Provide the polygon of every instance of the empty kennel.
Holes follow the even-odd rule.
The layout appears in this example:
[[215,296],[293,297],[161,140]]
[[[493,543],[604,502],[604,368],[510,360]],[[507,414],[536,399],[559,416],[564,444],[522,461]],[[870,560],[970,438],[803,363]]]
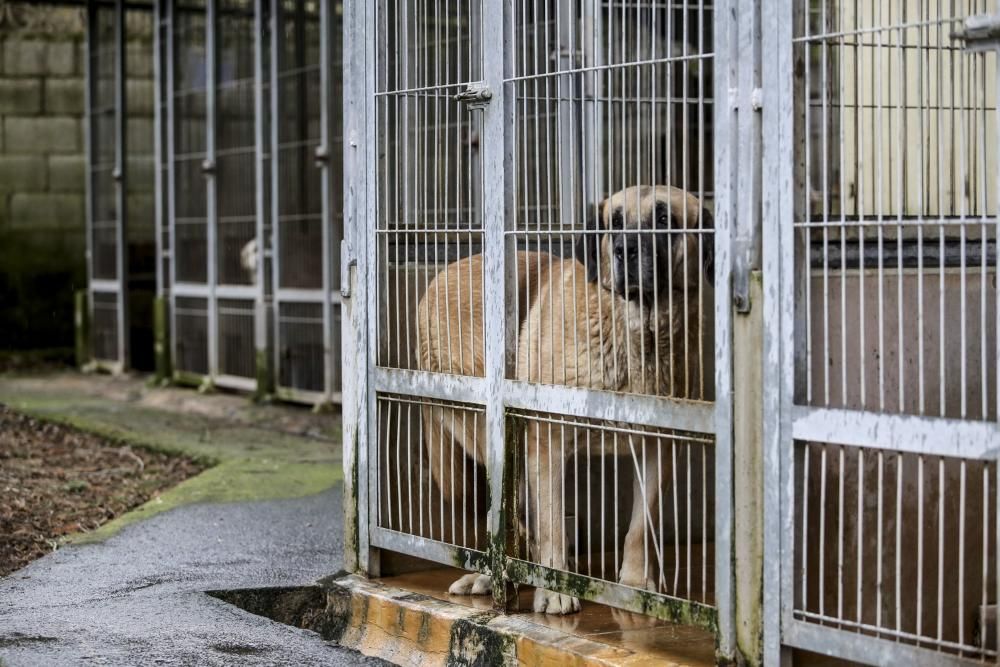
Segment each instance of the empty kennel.
[[340,380],[339,260],[341,229],[339,12],[337,3],[294,0],[164,2],[158,4],[160,23],[158,54],[162,266],[157,281],[167,302],[164,337],[175,381],[239,389],[312,404],[339,402]]
[[775,150],[764,158],[765,197],[779,203],[780,213],[763,221],[776,245],[764,271],[780,286],[781,304],[769,312],[780,337],[793,342],[781,351],[770,380],[781,385],[780,413],[790,418],[786,429],[774,423],[781,469],[771,469],[775,493],[764,517],[775,527],[771,553],[780,564],[780,605],[772,617],[775,654],[795,648],[862,662],[924,664],[997,662],[998,541],[996,460],[998,395],[997,189],[998,180],[997,41],[977,39],[976,22],[997,22],[996,3],[855,3],[831,1],[783,4],[772,14],[782,27],[764,47],[774,49],[770,83],[791,102],[764,116],[763,137],[774,141]]
[[88,287],[86,320],[88,325],[90,362],[99,368],[115,372],[134,369],[146,371],[153,370],[153,326],[152,305],[155,289],[154,206],[152,88],[144,85],[151,60],[144,52],[152,47],[154,22],[151,5],[110,2],[87,2],[86,7],[87,38],[85,55],[86,89],[87,208],[86,223]]

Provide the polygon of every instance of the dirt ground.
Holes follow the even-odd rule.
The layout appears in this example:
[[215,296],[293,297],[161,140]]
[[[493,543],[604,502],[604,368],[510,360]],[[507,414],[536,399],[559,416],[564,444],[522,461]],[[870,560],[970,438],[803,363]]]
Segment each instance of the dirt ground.
[[0,578],[58,547],[67,535],[91,531],[119,515],[142,504],[159,493],[200,472],[206,465],[194,459],[134,448],[66,427],[38,421],[15,412],[0,403]]

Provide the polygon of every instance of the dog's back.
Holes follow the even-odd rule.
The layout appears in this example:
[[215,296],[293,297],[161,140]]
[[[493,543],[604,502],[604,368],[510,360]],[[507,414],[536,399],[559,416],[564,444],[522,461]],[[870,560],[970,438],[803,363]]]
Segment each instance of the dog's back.
[[[488,280],[495,290],[503,288],[483,273],[483,255],[477,254],[451,263],[430,282],[417,307],[418,369],[425,371],[480,377],[485,377],[484,314],[483,306],[484,282]],[[486,464],[485,420],[478,414],[470,420],[467,412],[429,405],[422,408],[425,447],[429,458],[431,472],[446,502],[450,502],[470,457],[477,464]],[[539,272],[548,269],[551,260],[549,254],[536,252],[517,252],[519,330],[541,282]]]

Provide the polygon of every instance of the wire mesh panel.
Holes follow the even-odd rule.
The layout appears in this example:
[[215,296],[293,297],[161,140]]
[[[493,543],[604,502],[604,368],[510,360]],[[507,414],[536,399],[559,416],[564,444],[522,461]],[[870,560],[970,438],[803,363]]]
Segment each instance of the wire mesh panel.
[[783,461],[792,482],[782,500],[785,525],[795,524],[783,549],[783,640],[796,646],[856,660],[968,658],[995,662],[997,654],[997,481],[993,450],[997,441],[998,308],[997,277],[998,198],[997,71],[996,50],[967,51],[958,36],[966,16],[997,10],[994,3],[967,1],[951,3],[844,2],[825,0],[786,6],[792,30],[794,114],[791,127],[795,161],[791,230],[781,252],[794,260],[782,275],[791,304],[784,323],[794,335],[794,381],[787,408],[792,418]]
[[208,350],[209,345],[208,308],[208,299],[178,296],[175,300],[174,311],[175,349],[174,362],[176,367],[185,371],[201,375],[207,375],[209,371]]
[[89,301],[93,330],[91,353],[95,362],[110,364],[112,369],[123,370],[127,362],[126,266],[123,156],[123,125],[124,103],[122,85],[124,73],[124,11],[121,3],[102,4],[88,2],[87,81],[88,212],[87,225]]
[[382,394],[378,396],[379,457],[382,462],[378,483],[379,503],[376,518],[376,526],[399,534],[417,536],[479,552],[486,550],[485,513],[478,511],[488,506],[488,485],[478,466],[467,460],[460,443],[465,438],[485,456],[485,435],[480,436],[485,420],[485,411],[479,406],[402,395]]
[[272,135],[276,165],[273,177],[274,200],[275,296],[278,312],[275,355],[279,393],[288,398],[327,402],[340,391],[339,365],[334,361],[339,353],[339,291],[339,246],[343,233],[340,201],[342,174],[337,158],[342,152],[339,103],[341,84],[341,21],[332,1],[288,0],[273,2],[278,29],[272,34],[274,88],[271,109],[275,120]]
[[[205,381],[241,389],[256,387],[258,350],[266,344],[266,327],[263,300],[269,262],[259,260],[266,250],[260,240],[264,232],[261,216],[266,200],[262,176],[266,161],[261,159],[263,119],[260,114],[263,79],[262,26],[266,24],[259,2],[248,0],[195,0],[171,4],[167,33],[168,90],[166,114],[169,150],[169,226],[171,235],[174,367],[180,379]],[[191,299],[204,300],[205,328],[192,322]]]
[[[372,95],[376,164],[371,172],[368,281],[374,412],[370,417],[368,533],[372,545],[474,570],[453,584],[452,593],[484,594],[500,582],[535,586],[533,610],[557,614],[579,611],[579,597],[673,618],[679,613],[709,628],[723,623],[713,606],[729,594],[716,586],[716,535],[728,531],[728,513],[715,517],[717,478],[729,455],[716,456],[715,346],[713,196],[713,7],[700,3],[573,2],[513,3],[400,2],[379,3],[374,14],[375,67]],[[503,28],[504,41],[487,36]]]

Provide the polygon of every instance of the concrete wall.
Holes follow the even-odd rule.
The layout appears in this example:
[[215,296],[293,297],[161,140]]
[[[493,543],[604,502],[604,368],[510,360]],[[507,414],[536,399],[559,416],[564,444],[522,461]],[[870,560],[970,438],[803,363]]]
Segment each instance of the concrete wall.
[[[85,256],[85,23],[82,9],[52,8],[6,3],[0,18],[0,351],[11,349],[73,347],[73,291],[86,285]],[[152,63],[148,35],[130,44],[129,87],[142,101],[134,110],[141,126],[131,128],[132,148],[152,152]],[[152,225],[152,194],[130,196],[130,212],[143,225]],[[150,188],[152,174],[148,164]]]

